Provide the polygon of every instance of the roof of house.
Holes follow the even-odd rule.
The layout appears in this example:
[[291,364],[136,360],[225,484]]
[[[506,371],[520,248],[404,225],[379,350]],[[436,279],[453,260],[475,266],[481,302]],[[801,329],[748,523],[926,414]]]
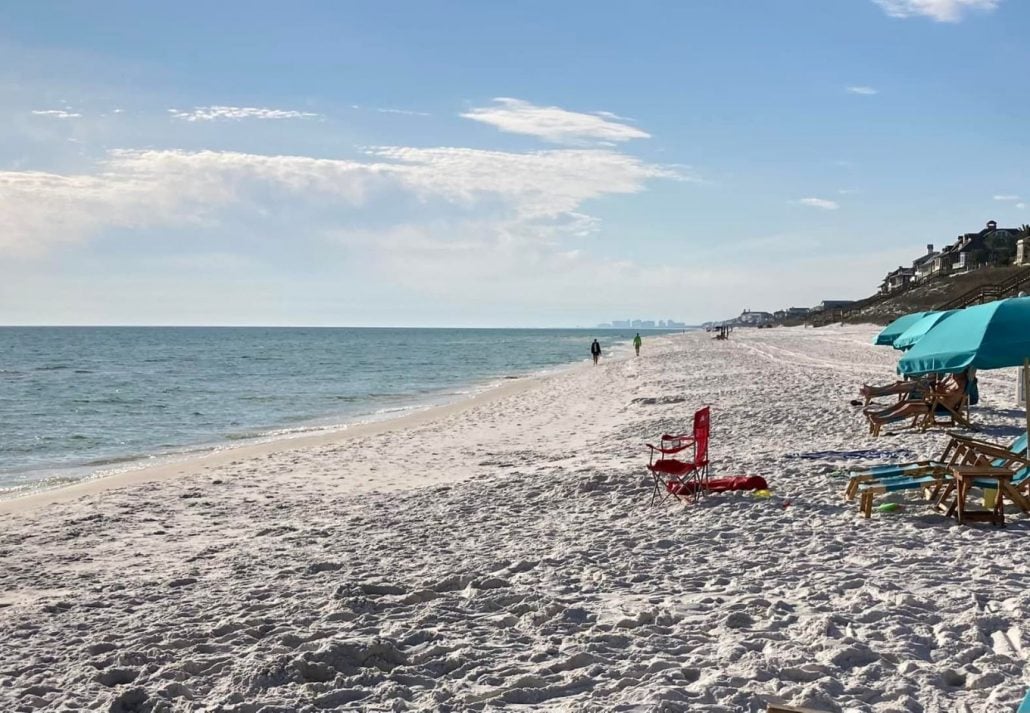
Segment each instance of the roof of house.
[[902,267],[900,266],[895,270],[888,272],[884,279],[884,283],[894,277],[913,276],[915,271],[914,268],[908,267]]
[[993,230],[988,227],[976,233],[968,233],[958,236],[956,241],[942,250],[940,256],[953,254],[964,253],[983,248],[986,238],[993,234],[1001,234],[1010,237],[1015,236],[1019,234],[1019,230],[1012,228],[997,228]]
[[939,251],[932,251],[914,260],[912,264],[913,269],[917,269],[921,266],[931,264],[936,257],[940,254]]

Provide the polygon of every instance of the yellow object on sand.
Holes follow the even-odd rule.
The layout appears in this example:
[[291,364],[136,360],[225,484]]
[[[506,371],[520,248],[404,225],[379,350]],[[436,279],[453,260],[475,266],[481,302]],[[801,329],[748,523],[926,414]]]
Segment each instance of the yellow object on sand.
[[983,503],[985,509],[993,509],[996,503],[997,489],[988,488],[983,490]]
[[772,491],[765,489],[761,489],[763,490],[758,490],[754,492],[754,497],[761,498],[768,498],[772,496]]

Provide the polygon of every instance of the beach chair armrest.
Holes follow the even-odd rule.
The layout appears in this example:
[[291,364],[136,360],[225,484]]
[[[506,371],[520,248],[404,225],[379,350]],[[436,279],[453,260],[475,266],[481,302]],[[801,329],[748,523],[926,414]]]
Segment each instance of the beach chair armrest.
[[993,460],[1001,460],[1007,463],[1015,463],[1030,464],[1027,454],[1017,454],[1004,447],[993,444],[979,442],[971,448],[972,453],[982,459],[989,458]]
[[999,444],[970,436],[965,434],[952,431],[946,431],[946,434],[953,440],[972,447],[983,447],[996,449],[999,448],[1006,450],[1004,446]]
[[693,434],[680,434],[676,435],[668,434],[663,434],[660,438],[661,441],[693,441],[694,439]]

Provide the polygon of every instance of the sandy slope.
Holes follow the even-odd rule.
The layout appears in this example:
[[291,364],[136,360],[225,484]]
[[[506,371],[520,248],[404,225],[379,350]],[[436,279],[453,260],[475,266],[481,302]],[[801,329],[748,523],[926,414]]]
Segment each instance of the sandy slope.
[[[740,331],[726,344],[695,335],[645,343],[644,356],[580,369],[404,428],[205,466],[193,474],[109,490],[7,517],[0,528],[0,710],[228,711],[379,710],[759,711],[769,697],[832,711],[1011,711],[1029,683],[1022,629],[1030,608],[1029,569],[1021,553],[1030,521],[1016,516],[1008,529],[961,528],[917,505],[896,516],[863,520],[841,498],[842,482],[830,475],[841,463],[785,457],[796,451],[876,447],[930,454],[942,435],[900,435],[870,441],[849,399],[860,381],[890,376],[893,354],[867,345],[872,328]],[[716,472],[764,474],[778,491],[772,501],[722,494],[696,506],[647,508],[644,439],[683,426],[701,403],[712,403]],[[1020,414],[1010,410],[1012,374],[983,374],[981,419],[999,439],[1017,433]]]

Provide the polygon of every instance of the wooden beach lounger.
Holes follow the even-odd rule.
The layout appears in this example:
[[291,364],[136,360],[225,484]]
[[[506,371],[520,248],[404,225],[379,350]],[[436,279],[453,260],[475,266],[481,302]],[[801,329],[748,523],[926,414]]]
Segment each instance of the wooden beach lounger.
[[[930,474],[945,474],[950,465],[965,454],[966,450],[984,446],[991,448],[1000,448],[998,444],[972,438],[959,434],[949,433],[950,439],[938,458],[901,464],[888,464],[851,471],[844,498],[851,501],[856,495],[861,484],[875,481],[903,476],[915,477]],[[1019,456],[1027,451],[1027,434],[1022,434],[1007,447],[1009,451]]]
[[908,490],[926,490],[930,492],[930,497],[941,503],[946,496],[947,487],[952,481],[951,475],[952,469],[967,466],[989,466],[993,468],[1015,470],[1026,466],[1028,462],[1025,452],[1018,454],[999,447],[978,442],[976,448],[965,449],[960,457],[953,459],[948,469],[930,472],[917,476],[896,476],[863,483],[858,486],[857,491],[860,500],[859,509],[865,518],[871,517],[874,498],[878,495]]
[[[962,415],[967,398],[965,394],[951,393],[942,394],[932,393],[923,398],[911,399],[900,401],[894,406],[877,411],[867,409],[862,412],[867,419],[872,437],[878,437],[882,427],[911,420],[907,428],[919,427],[922,431],[937,426],[960,426],[971,427],[969,420]],[[951,419],[946,422],[939,420],[939,416]]]

